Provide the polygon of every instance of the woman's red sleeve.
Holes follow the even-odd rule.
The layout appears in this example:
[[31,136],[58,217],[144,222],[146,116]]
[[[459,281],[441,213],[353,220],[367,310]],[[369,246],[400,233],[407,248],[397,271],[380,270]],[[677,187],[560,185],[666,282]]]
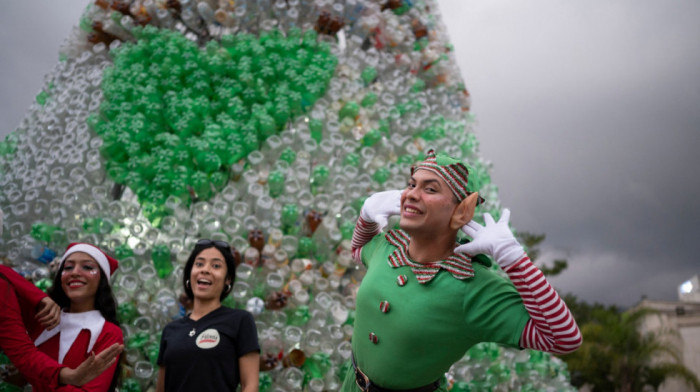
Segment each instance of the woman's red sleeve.
[[[23,302],[16,287],[21,286],[29,296],[25,298],[29,307],[34,302],[30,312],[26,312],[34,323],[33,314],[36,304],[46,295],[7,266],[0,266],[0,294],[3,298],[0,302],[0,346],[13,364],[25,378],[33,380],[40,380],[42,384],[57,386],[58,382],[58,375],[62,366],[48,356],[37,349],[27,333],[27,329],[23,317],[23,313],[19,302]],[[35,290],[44,295],[36,302],[37,293],[31,293],[32,289],[28,289],[25,284],[32,286]]]

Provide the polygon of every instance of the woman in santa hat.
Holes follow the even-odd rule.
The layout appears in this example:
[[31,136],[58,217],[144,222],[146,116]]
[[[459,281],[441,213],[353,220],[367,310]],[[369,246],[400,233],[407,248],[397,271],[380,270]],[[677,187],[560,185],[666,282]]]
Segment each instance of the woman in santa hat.
[[[85,243],[72,243],[68,247],[61,260],[53,285],[48,291],[49,295],[61,309],[60,322],[55,328],[45,329],[39,324],[27,325],[27,329],[39,350],[66,366],[74,368],[93,355],[101,352],[116,343],[123,344],[123,336],[116,317],[116,305],[110,285],[110,277],[118,266],[118,262],[95,246]],[[80,387],[69,385],[57,387],[48,385],[30,376],[28,380],[36,392],[55,390],[62,391],[114,391],[117,385],[119,362],[118,360],[96,378]],[[21,287],[15,287],[19,292]]]
[[[98,354],[91,356],[74,369],[61,364],[36,348],[26,332],[26,325],[39,324],[49,330],[57,326],[60,320],[60,308],[46,294],[9,267],[0,264],[0,325],[0,348],[8,357],[17,370],[26,378],[31,377],[55,389],[60,385],[70,384],[80,386],[89,382],[111,366],[118,358],[123,346],[116,343]],[[0,235],[2,232],[2,210],[0,210]]]

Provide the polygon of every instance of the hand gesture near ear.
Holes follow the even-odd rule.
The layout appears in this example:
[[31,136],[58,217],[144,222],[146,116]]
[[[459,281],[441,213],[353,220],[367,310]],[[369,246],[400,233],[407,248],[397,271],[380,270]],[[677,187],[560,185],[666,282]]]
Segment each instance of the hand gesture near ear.
[[361,218],[368,223],[377,223],[380,231],[387,225],[389,217],[393,215],[399,215],[400,213],[401,197],[402,191],[396,190],[391,190],[389,191],[379,192],[372,195],[365,201],[360,213]]
[[462,227],[462,231],[468,236],[472,238],[472,242],[458,246],[454,251],[470,255],[485,254],[490,256],[502,267],[506,267],[519,260],[524,256],[524,248],[518,243],[509,227],[510,209],[504,209],[501,217],[497,223],[489,213],[484,214],[485,227],[475,221],[471,221]]

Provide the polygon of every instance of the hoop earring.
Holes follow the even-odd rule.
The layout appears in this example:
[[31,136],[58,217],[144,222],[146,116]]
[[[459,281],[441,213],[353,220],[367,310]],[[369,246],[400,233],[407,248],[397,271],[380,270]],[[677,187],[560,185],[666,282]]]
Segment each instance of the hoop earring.
[[190,280],[188,280],[190,279],[186,280],[185,284],[186,288],[189,288],[190,286]]
[[227,285],[226,286],[226,292],[229,292],[231,290],[232,286],[233,285],[229,284]]

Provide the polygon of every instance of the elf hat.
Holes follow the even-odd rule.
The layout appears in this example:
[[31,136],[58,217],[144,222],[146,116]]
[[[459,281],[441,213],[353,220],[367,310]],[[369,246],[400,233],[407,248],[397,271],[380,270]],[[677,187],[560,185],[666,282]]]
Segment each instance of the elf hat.
[[118,267],[118,261],[115,259],[109,256],[100,249],[93,245],[85,243],[70,243],[60,261],[59,268],[63,265],[66,259],[72,254],[78,252],[82,252],[87,254],[93,258],[98,264],[106,277],[108,282],[110,281],[110,277]]
[[[427,151],[425,160],[411,167],[411,175],[419,170],[427,170],[439,176],[447,185],[460,202],[462,201],[470,194],[477,191],[474,186],[468,186],[469,167],[457,160],[444,154],[436,154],[433,148]],[[486,201],[479,195],[477,205],[483,204]]]

